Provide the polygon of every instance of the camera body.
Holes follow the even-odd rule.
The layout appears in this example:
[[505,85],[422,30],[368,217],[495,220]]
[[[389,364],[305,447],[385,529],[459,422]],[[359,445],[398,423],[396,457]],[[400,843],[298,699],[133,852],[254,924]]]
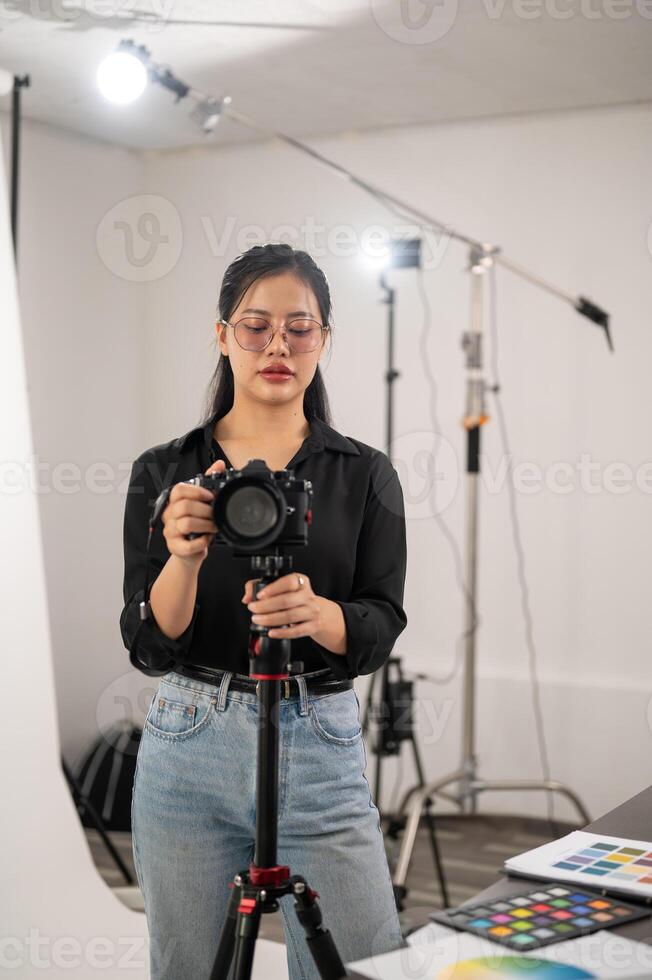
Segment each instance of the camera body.
[[[219,474],[206,475],[200,474],[186,482],[214,491],[213,514],[218,531],[213,538],[213,544],[225,544],[234,549],[236,554],[249,555],[274,551],[280,546],[299,546],[308,544],[308,529],[312,519],[312,485],[310,481],[295,478],[289,469],[271,471],[263,459],[252,459],[241,469],[230,468]],[[190,540],[198,535],[193,533],[186,536]]]

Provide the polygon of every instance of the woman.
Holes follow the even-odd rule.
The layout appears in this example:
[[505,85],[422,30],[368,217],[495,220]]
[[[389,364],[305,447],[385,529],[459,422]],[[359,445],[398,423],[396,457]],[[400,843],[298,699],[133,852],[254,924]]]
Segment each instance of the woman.
[[[331,300],[327,279],[308,254],[277,243],[253,247],[230,264],[222,283],[216,332],[221,355],[210,389],[207,419],[184,436],[145,451],[133,464],[124,525],[125,573],[121,633],[136,668],[161,680],[150,705],[139,749],[132,801],[133,852],[149,925],[151,980],[203,980],[210,976],[234,875],[252,861],[254,844],[257,707],[255,683],[249,676],[248,642],[250,619],[268,628],[270,636],[291,638],[291,661],[303,663],[302,674],[283,684],[280,717],[278,863],[303,876],[318,893],[324,920],[344,962],[398,948],[401,938],[378,813],[364,775],[366,758],[353,677],[375,671],[386,659],[407,620],[402,606],[406,564],[405,520],[400,482],[385,453],[333,430],[318,362],[330,345]],[[287,468],[314,487],[308,546],[292,548],[294,570],[270,583],[254,602],[250,566],[224,545],[209,546],[217,530],[213,520],[212,491],[185,482],[198,473],[222,473],[228,465],[240,469],[252,458],[262,458],[272,470]],[[319,977],[289,895],[281,900],[291,980]],[[139,632],[137,649],[131,649],[140,621],[148,516],[161,488],[175,484],[150,545],[151,613]]]

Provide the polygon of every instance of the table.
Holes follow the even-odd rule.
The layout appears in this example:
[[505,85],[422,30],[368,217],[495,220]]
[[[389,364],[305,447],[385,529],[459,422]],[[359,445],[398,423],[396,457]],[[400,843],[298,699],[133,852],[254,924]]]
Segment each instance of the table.
[[[580,829],[588,832],[648,841],[652,839],[652,787],[649,787],[618,807]],[[524,885],[545,888],[546,880],[503,877],[495,883],[464,904],[476,903],[497,898],[509,897],[523,890]],[[632,940],[652,944],[652,917],[608,930]],[[359,974],[350,973],[351,980],[364,980]]]
[[[652,840],[652,787],[649,787],[628,801],[582,828],[586,832],[642,840]],[[546,884],[545,880],[503,877],[497,882],[474,897],[465,904],[514,895],[523,889],[524,885],[544,888]],[[609,930],[625,936],[629,939],[652,944],[652,918],[627,924]],[[623,901],[630,901],[627,897],[623,896]]]

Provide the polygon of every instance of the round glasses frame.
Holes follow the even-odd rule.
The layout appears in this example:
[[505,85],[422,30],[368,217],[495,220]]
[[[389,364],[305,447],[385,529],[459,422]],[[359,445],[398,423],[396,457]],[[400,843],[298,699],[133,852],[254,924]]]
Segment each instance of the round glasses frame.
[[[281,330],[285,342],[290,350],[294,353],[311,353],[320,348],[323,341],[325,332],[329,331],[330,327],[324,325],[314,318],[302,317],[295,317],[286,324]],[[320,338],[317,344],[309,350],[296,350],[288,339],[287,333],[287,329],[293,322],[304,322],[309,320],[317,325],[320,329]],[[235,340],[241,348],[250,352],[260,352],[266,349],[272,341],[275,332],[272,327],[272,332],[267,341],[262,347],[251,348],[243,346],[238,339],[236,328],[239,323],[246,320],[258,319],[265,322],[263,317],[247,316],[233,323],[222,318],[216,322],[233,327]]]

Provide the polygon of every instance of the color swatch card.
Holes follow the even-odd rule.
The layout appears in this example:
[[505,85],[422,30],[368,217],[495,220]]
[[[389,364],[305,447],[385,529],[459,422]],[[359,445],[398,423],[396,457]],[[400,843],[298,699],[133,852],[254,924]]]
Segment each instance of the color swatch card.
[[591,834],[583,831],[576,831],[560,839],[509,859],[504,863],[507,871],[532,877],[557,880],[615,893],[623,893],[643,900],[652,899],[652,843]]
[[468,933],[454,933],[434,921],[408,938],[406,948],[347,964],[347,969],[356,976],[377,980],[649,980],[652,975],[652,947],[631,941],[615,933],[603,931],[531,952],[515,953]]
[[623,902],[593,893],[554,883],[544,890],[531,890],[507,897],[430,913],[430,919],[455,929],[469,932],[502,945],[514,951],[532,950],[601,930],[607,927],[649,917],[648,911],[633,907]]

